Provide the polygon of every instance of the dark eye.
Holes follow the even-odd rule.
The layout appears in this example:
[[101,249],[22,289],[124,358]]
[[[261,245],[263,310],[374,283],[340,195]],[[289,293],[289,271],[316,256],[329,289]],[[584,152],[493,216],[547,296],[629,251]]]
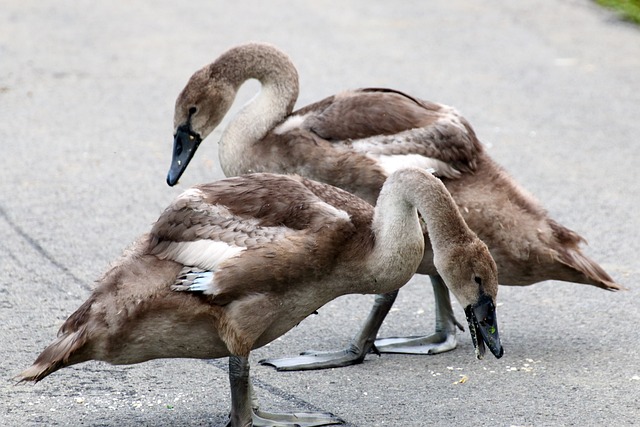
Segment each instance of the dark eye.
[[194,115],[197,111],[197,109],[194,105],[193,107],[189,108],[189,116],[190,116]]
[[482,280],[479,276],[475,276],[474,279],[474,280],[480,287],[482,284]]

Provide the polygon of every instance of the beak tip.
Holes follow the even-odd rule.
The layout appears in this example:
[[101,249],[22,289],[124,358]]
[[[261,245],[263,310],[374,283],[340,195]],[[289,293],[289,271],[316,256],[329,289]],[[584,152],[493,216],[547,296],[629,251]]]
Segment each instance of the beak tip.
[[193,133],[190,128],[190,125],[181,125],[174,136],[174,143],[172,160],[166,181],[169,186],[173,186],[177,184],[179,180],[192,158],[202,140],[198,134]]
[[476,349],[476,358],[481,361],[485,355],[485,344],[494,356],[499,359],[503,356],[504,350],[500,340],[496,315],[495,308],[493,301],[485,296],[484,301],[479,302],[473,306],[468,306],[465,310],[469,324],[474,346]]

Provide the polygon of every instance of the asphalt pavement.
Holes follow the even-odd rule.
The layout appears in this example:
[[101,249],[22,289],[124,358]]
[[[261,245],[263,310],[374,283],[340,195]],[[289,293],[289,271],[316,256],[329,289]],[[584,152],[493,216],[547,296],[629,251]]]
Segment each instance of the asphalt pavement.
[[[8,426],[175,426],[223,425],[230,405],[226,360],[161,360],[119,368],[95,361],[59,371],[36,385],[15,385],[11,378],[27,367],[53,338],[62,322],[86,299],[95,280],[134,238],[147,230],[166,205],[187,186],[224,177],[217,161],[218,130],[204,142],[177,189],[166,187],[165,178],[171,157],[173,102],[191,74],[231,46],[250,40],[269,41],[289,53],[300,71],[300,106],[350,87],[394,87],[418,97],[453,105],[467,117],[491,154],[562,223],[588,238],[587,253],[630,291],[614,294],[589,286],[549,281],[524,288],[500,287],[498,314],[505,357],[475,361],[469,332],[459,334],[458,349],[438,356],[371,355],[359,366],[322,371],[281,373],[257,364],[257,360],[311,349],[334,349],[346,344],[364,320],[373,297],[349,296],[334,301],[274,343],[253,353],[252,375],[263,407],[273,410],[327,410],[345,419],[349,426],[565,426],[636,425],[640,423],[640,314],[638,295],[640,207],[640,30],[587,0],[473,2],[278,1],[172,1],[4,0],[0,9],[0,371],[0,424]],[[383,328],[381,335],[413,335],[433,330],[433,300],[428,278],[416,277],[403,290]],[[244,87],[233,109],[250,99],[259,86],[253,81]],[[454,303],[457,318],[464,320],[462,308]]]

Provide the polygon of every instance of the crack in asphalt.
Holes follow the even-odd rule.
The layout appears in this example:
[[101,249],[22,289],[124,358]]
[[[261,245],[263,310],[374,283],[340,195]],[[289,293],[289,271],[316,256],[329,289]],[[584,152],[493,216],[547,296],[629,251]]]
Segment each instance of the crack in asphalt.
[[[11,219],[4,208],[0,204],[0,217],[4,219],[11,229],[26,241],[36,252],[61,271],[68,276],[85,290],[90,291],[93,289],[78,277],[67,267],[57,260],[34,239]],[[64,290],[58,287],[63,292]]]

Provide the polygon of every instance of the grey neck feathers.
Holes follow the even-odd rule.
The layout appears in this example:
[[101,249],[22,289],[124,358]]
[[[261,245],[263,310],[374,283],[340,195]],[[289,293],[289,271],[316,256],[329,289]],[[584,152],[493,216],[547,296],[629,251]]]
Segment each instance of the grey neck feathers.
[[429,180],[421,182],[419,186],[409,196],[413,197],[413,202],[426,224],[430,241],[434,249],[434,253],[445,250],[450,247],[467,243],[475,239],[475,235],[467,225],[459,211],[452,197],[442,182],[430,174]]
[[257,79],[261,84],[261,91],[239,111],[224,131],[220,141],[219,154],[222,167],[227,176],[234,176],[251,171],[250,151],[247,147],[259,141],[277,124],[290,114],[297,99],[299,87],[297,71],[288,56],[270,45],[255,43],[245,45],[232,49],[222,56],[213,65],[229,82],[237,91],[244,82],[250,79]]
[[[419,212],[426,224],[434,255],[447,253],[448,249],[473,238],[473,234],[464,221],[450,195],[440,180],[422,170],[411,168],[398,171],[391,175],[383,187],[377,202],[372,226],[376,237],[376,246],[372,255],[373,264],[381,266],[382,270],[412,268],[412,275],[422,258],[424,249],[424,239],[417,212]],[[416,256],[417,247],[419,252]]]

